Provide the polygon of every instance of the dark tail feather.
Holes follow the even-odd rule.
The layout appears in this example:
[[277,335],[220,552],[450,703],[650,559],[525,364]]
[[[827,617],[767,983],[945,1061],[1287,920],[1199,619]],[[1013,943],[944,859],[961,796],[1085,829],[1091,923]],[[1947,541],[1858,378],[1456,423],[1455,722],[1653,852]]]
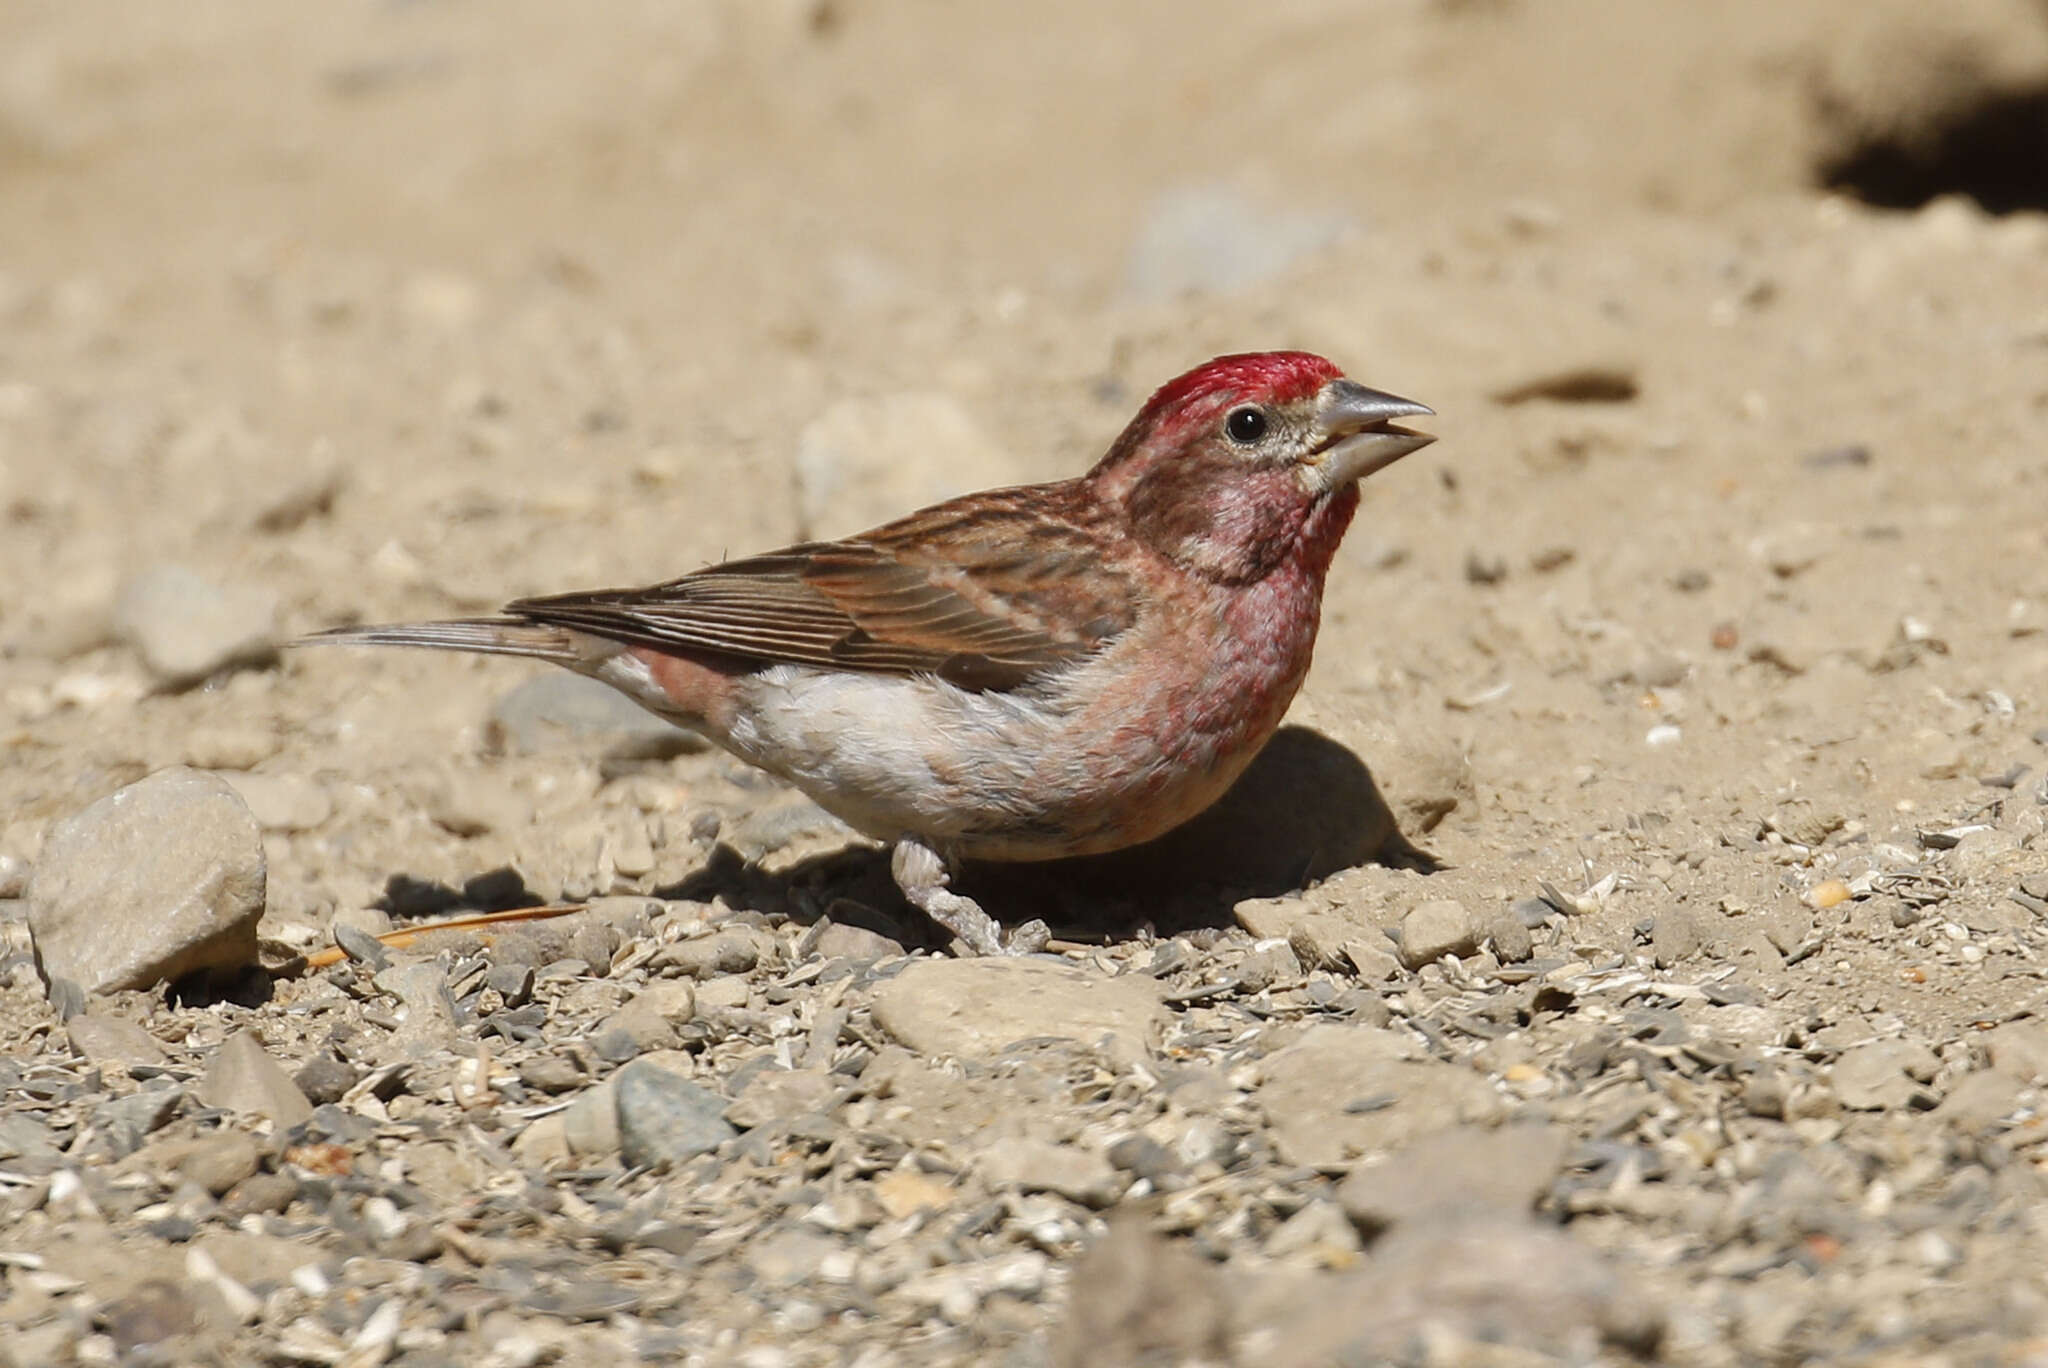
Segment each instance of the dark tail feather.
[[535,658],[575,667],[590,653],[579,646],[579,633],[511,618],[479,618],[391,625],[335,628],[292,641],[293,646],[332,645],[362,645],[425,648]]

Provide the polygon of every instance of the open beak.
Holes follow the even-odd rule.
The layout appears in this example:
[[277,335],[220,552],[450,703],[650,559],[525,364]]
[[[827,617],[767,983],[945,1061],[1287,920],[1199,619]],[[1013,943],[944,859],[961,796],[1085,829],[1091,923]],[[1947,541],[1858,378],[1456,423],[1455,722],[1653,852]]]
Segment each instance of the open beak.
[[1308,464],[1318,493],[1328,493],[1370,475],[1434,441],[1434,436],[1396,426],[1393,419],[1434,414],[1427,406],[1363,386],[1347,379],[1336,379],[1322,388],[1315,420],[1319,443]]

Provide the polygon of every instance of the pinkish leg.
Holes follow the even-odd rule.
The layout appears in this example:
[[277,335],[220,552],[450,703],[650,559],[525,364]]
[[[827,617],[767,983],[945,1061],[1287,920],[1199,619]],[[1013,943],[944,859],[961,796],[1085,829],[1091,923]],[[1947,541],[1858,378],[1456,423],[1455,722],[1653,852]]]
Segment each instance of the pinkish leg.
[[1034,920],[1016,928],[1005,944],[996,921],[971,899],[949,891],[950,876],[943,860],[934,850],[912,838],[899,839],[891,854],[891,874],[910,904],[954,935],[970,956],[1028,955],[1043,949],[1050,938],[1044,921]]

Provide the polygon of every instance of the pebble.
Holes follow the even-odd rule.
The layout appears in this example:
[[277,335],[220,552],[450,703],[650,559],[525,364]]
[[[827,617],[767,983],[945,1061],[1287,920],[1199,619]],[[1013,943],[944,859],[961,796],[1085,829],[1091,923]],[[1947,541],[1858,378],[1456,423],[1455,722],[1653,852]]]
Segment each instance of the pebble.
[[993,1188],[1052,1192],[1091,1207],[1107,1207],[1122,1194],[1126,1183],[1103,1155],[1071,1145],[1014,1136],[1000,1139],[988,1145],[976,1159],[976,1168],[987,1183]]
[[208,1106],[267,1118],[283,1130],[312,1118],[313,1105],[252,1032],[244,1030],[229,1036],[218,1049],[197,1089],[200,1099]]
[[739,1129],[746,1130],[806,1114],[829,1115],[845,1097],[847,1091],[844,1080],[819,1067],[788,1070],[766,1068],[754,1074],[723,1113],[726,1120]]
[[497,753],[544,754],[567,749],[599,749],[605,757],[616,760],[662,760],[707,749],[704,739],[652,714],[606,684],[564,671],[536,674],[496,701],[486,726],[486,744]]
[[119,1159],[133,1153],[148,1137],[166,1124],[182,1110],[190,1095],[183,1087],[148,1087],[125,1097],[103,1102],[96,1110],[93,1123],[105,1138],[111,1157]]
[[114,613],[115,632],[135,648],[152,675],[167,689],[186,689],[229,667],[270,665],[277,658],[277,596],[269,590],[214,585],[187,568],[166,563],[131,577],[119,590]]
[[924,507],[970,491],[1022,483],[1029,473],[995,442],[959,400],[943,392],[923,391],[840,399],[810,421],[798,434],[794,459],[795,498],[800,538],[842,536],[887,522],[908,509]]
[[471,837],[524,827],[532,817],[532,803],[504,787],[502,780],[491,776],[460,772],[445,774],[429,785],[422,796],[425,813],[438,825],[456,836]]
[[1476,1207],[1511,1216],[1527,1214],[1552,1183],[1574,1145],[1571,1133],[1557,1126],[1511,1125],[1492,1130],[1466,1126],[1424,1136],[1378,1163],[1354,1169],[1339,1186],[1337,1196],[1344,1211],[1369,1238],[1408,1222],[1427,1224]]
[[826,918],[820,920],[801,943],[800,951],[804,956],[826,959],[843,959],[860,965],[903,955],[906,950],[901,942],[861,925]]
[[1285,1162],[1318,1168],[1339,1168],[1370,1152],[1389,1149],[1461,1123],[1491,1121],[1504,1105],[1484,1078],[1472,1070],[1432,1060],[1414,1058],[1411,1040],[1393,1031],[1364,1026],[1318,1024],[1262,1062],[1262,1079],[1253,1095],[1267,1120],[1274,1146]]
[[1466,956],[1477,952],[1480,928],[1463,903],[1453,899],[1432,899],[1419,904],[1404,916],[1400,925],[1399,953],[1402,964],[1412,970],[1435,962],[1446,955]]
[[461,1018],[442,969],[431,961],[416,961],[381,970],[373,976],[374,987],[396,998],[401,1008],[401,1026],[392,1039],[393,1049],[416,1059],[452,1045]]
[[677,1029],[689,1023],[696,1011],[696,994],[689,980],[657,980],[639,992],[591,1032],[592,1046],[602,1049],[598,1042],[608,1036],[619,1036],[632,1045],[632,1054],[674,1048],[678,1042]]
[[1925,1044],[1905,1039],[1888,1039],[1864,1043],[1845,1051],[1829,1073],[1829,1083],[1843,1106],[1852,1110],[1890,1110],[1908,1106],[1925,1091],[1922,1085],[1933,1077],[1941,1062]]
[[31,868],[27,861],[17,856],[0,853],[0,900],[18,899],[24,895],[29,883]]
[[243,801],[218,776],[172,767],[126,787],[57,824],[46,841],[28,891],[30,930],[44,980],[67,979],[92,994],[151,987],[203,969],[236,970],[257,962],[256,926],[265,908],[266,868],[260,830]]
[[678,1163],[713,1151],[739,1134],[723,1117],[728,1100],[690,1080],[688,1056],[673,1057],[658,1053],[640,1058],[620,1069],[615,1084],[620,1152],[629,1166],[644,1167]]
[[265,830],[293,832],[311,830],[325,824],[333,815],[333,804],[325,788],[318,782],[303,775],[242,773],[228,777],[227,781],[241,797],[260,826]]
[[916,960],[877,990],[873,1005],[874,1021],[884,1032],[913,1051],[928,1055],[982,1056],[996,1053],[1016,1040],[1057,1034],[1091,1046],[1112,1035],[1148,1048],[1159,1040],[1168,1016],[1157,981],[1138,974],[1109,978],[1074,965],[1032,958]]
[[312,1055],[293,1076],[293,1082],[312,1105],[316,1107],[337,1102],[362,1078],[361,1070],[330,1052],[322,1051]]
[[662,948],[654,957],[652,963],[658,969],[691,978],[704,979],[716,976],[745,974],[754,969],[760,958],[760,949],[753,937],[738,929],[728,929],[675,942]]
[[217,1197],[258,1172],[262,1152],[254,1139],[240,1130],[222,1129],[186,1138],[161,1140],[136,1157],[136,1163],[146,1171],[176,1173]]
[[161,1043],[140,1025],[122,1019],[89,1013],[73,1017],[65,1023],[66,1035],[73,1050],[82,1058],[96,1064],[114,1063],[130,1068],[139,1064],[162,1064],[169,1058]]
[[1693,908],[1684,905],[1667,908],[1656,915],[1652,923],[1651,950],[1654,963],[1661,968],[1668,968],[1689,958],[1701,949],[1704,937],[1699,913]]

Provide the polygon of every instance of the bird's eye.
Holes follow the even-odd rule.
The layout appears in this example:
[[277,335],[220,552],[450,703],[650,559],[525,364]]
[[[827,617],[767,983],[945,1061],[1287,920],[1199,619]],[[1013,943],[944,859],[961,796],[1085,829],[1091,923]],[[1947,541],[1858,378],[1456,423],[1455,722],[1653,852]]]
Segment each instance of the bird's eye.
[[1260,440],[1268,431],[1268,421],[1265,414],[1256,407],[1241,407],[1230,413],[1226,421],[1226,431],[1231,440],[1241,445],[1250,445]]

